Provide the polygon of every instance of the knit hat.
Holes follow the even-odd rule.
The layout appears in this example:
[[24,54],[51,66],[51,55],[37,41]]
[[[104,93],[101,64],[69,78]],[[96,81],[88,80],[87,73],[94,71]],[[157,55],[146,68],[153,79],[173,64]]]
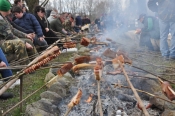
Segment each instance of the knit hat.
[[10,10],[11,5],[10,4],[7,0],[0,0],[0,11],[5,11],[5,12]]

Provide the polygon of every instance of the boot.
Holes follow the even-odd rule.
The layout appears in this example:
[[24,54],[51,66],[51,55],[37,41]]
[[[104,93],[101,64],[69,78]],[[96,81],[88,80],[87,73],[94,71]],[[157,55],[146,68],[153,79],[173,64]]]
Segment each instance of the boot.
[[13,94],[11,93],[5,92],[7,93],[2,93],[4,94],[0,95],[0,99],[6,100],[12,98],[13,98]]

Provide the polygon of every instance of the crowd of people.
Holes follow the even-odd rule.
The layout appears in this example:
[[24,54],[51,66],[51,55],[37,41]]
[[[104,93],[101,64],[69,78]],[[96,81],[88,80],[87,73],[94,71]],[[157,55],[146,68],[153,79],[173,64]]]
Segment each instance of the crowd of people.
[[[58,13],[57,9],[52,9],[52,10],[49,17],[47,19],[45,8],[41,6],[36,6],[34,9],[34,13],[29,13],[26,7],[23,3],[23,0],[14,0],[14,3],[12,7],[11,6],[10,2],[7,0],[0,0],[0,55],[0,67],[5,67],[9,66],[9,63],[15,61],[21,61],[17,63],[20,65],[27,65],[33,59],[29,57],[33,55],[37,56],[40,51],[44,50],[51,44],[58,40],[60,35],[68,36],[72,34],[82,33],[82,26],[86,25],[91,23],[90,19],[86,16],[85,15],[82,19],[79,14],[76,14],[74,19],[71,13],[64,12],[62,13]],[[9,77],[13,75],[12,71],[9,69],[4,69],[0,71],[0,72],[4,81],[8,81]],[[0,99],[5,97],[5,99],[13,96],[10,94],[4,93],[4,94],[0,96]],[[59,44],[60,48],[64,49],[64,46],[61,44]]]

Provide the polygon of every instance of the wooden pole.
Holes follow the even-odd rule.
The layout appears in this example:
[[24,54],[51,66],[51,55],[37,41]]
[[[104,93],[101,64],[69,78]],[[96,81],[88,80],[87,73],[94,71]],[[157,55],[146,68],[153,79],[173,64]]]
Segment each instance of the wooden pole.
[[100,81],[97,80],[98,92],[98,101],[100,113],[100,116],[103,116],[103,112],[101,103],[100,92]]
[[133,90],[134,95],[136,98],[140,106],[143,111],[143,112],[145,115],[146,116],[150,116],[148,112],[144,106],[144,105],[136,90],[129,79],[129,78],[123,66],[119,60],[118,61],[118,62],[120,66],[121,67],[124,74],[128,83],[131,88],[132,92]]

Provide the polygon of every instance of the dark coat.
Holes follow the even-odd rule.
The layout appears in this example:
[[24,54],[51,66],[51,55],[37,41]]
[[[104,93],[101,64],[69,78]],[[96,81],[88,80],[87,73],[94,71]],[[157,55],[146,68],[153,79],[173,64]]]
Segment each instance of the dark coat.
[[[38,21],[41,26],[42,30],[43,33],[46,38],[44,39],[46,40],[48,44],[52,44],[60,38],[57,38],[56,34],[50,29],[50,24],[49,23],[46,18],[42,18],[42,19],[37,15],[34,16],[36,17]],[[45,28],[48,28],[49,30],[50,31],[46,32]],[[51,37],[53,38],[48,38]]]
[[[158,14],[158,16],[161,20],[166,21],[175,21],[175,6],[174,8],[175,4],[175,0],[149,0],[148,3],[148,7],[151,11],[159,13]],[[158,6],[157,4],[158,2]]]
[[82,26],[88,24],[92,23],[91,22],[89,18],[86,18],[82,20]]
[[76,22],[76,26],[81,26],[82,25],[82,21],[81,16],[77,16],[75,20]]
[[144,17],[144,18],[143,22],[142,22],[144,26],[143,25],[142,32],[142,33],[146,33],[149,34],[150,38],[156,39],[160,39],[160,32],[158,19],[154,18],[156,17],[149,16],[148,16]]
[[40,25],[35,16],[29,13],[24,13],[23,17],[19,19],[16,19],[14,22],[14,23],[27,30],[31,30],[29,31],[35,32],[35,33],[38,37],[42,37],[43,35],[43,33]]

